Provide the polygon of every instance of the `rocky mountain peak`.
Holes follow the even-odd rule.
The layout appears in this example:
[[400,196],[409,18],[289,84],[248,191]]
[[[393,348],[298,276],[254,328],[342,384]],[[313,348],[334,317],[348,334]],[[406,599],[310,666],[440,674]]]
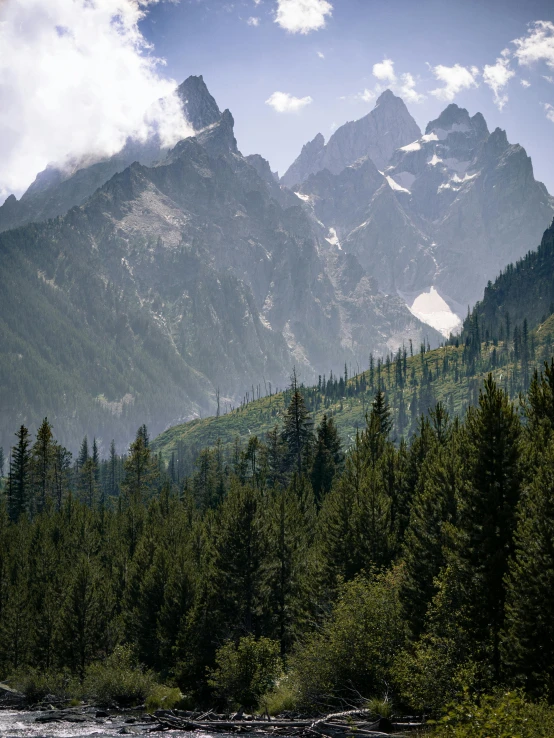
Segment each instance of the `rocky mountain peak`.
[[375,107],[377,107],[388,102],[397,100],[401,100],[401,98],[397,97],[390,89],[386,89],[386,90],[382,92],[378,99],[377,99]]
[[209,126],[199,132],[197,138],[200,144],[213,156],[225,155],[229,153],[238,153],[237,142],[234,135],[234,119],[230,111],[227,108],[220,116],[219,121],[215,124]]
[[318,133],[313,140],[307,143],[303,146],[302,151],[307,154],[315,154],[319,152],[325,145],[325,140],[324,136],[320,133]]
[[282,178],[282,183],[291,187],[304,181],[311,175],[326,168],[336,175],[362,157],[369,157],[381,171],[388,165],[395,150],[418,139],[421,134],[419,127],[409,112],[403,100],[395,95],[391,90],[386,90],[379,97],[373,110],[360,119],[347,122],[336,130],[325,145],[323,135],[318,134],[313,140],[304,146],[299,156]]
[[501,151],[507,148],[509,144],[507,137],[506,131],[497,127],[491,134],[488,143],[490,147]]
[[488,127],[484,117],[479,111],[470,120],[473,130],[477,132],[480,137],[485,138],[489,135]]
[[202,75],[198,76],[189,76],[178,88],[177,92],[182,103],[185,115],[193,127],[196,131],[200,130],[216,123],[220,120],[222,114],[215,100],[209,91],[203,79]]
[[465,128],[467,130],[471,128],[471,120],[468,111],[464,108],[460,108],[456,103],[450,103],[447,107],[439,116],[438,118],[428,123],[426,130],[426,135],[439,130],[447,131],[462,130]]

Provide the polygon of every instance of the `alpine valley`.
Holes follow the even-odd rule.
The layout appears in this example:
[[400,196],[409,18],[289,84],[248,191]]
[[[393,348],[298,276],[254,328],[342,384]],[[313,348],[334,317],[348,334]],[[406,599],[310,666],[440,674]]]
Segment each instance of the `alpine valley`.
[[77,163],[70,171],[45,169],[19,201],[11,195],[0,209],[0,386],[0,445],[10,446],[14,428],[23,423],[35,429],[46,415],[61,442],[74,450],[83,434],[95,435],[105,450],[111,439],[125,446],[143,421],[154,435],[177,423],[233,407],[263,379],[264,393],[286,385],[293,364],[307,384],[326,371],[342,372],[346,363],[353,373],[367,367],[370,353],[381,356],[411,343],[433,348],[461,324],[461,318],[502,269],[538,245],[554,214],[554,199],[534,177],[531,161],[522,146],[509,144],[504,130],[489,131],[483,117],[450,104],[422,133],[401,99],[386,90],[367,116],[338,128],[326,144],[320,133],[307,145],[280,181],[260,155],[242,156],[235,139],[231,112],[220,110],[201,77],[189,77],[178,89],[184,112],[196,133],[168,151],[156,137],[143,144],[130,140],[121,152],[107,160]]

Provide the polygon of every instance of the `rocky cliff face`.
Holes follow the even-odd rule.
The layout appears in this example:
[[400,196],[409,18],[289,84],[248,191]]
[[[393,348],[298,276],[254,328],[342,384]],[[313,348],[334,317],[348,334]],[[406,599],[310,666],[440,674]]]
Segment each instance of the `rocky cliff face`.
[[[135,162],[113,176],[82,204],[56,220],[5,232],[0,239],[5,265],[0,275],[0,295],[5,331],[0,368],[3,386],[11,388],[3,397],[1,434],[5,440],[22,419],[33,426],[47,414],[63,441],[89,431],[104,440],[130,438],[133,424],[146,420],[154,432],[197,413],[213,411],[216,388],[220,391],[222,406],[238,403],[248,388],[264,380],[284,387],[294,363],[305,381],[316,379],[318,373],[343,370],[345,360],[365,367],[370,350],[380,354],[411,339],[417,344],[425,335],[435,344],[439,336],[414,318],[398,295],[385,295],[354,253],[346,253],[328,229],[324,230],[300,196],[277,183],[267,162],[258,156],[242,157],[237,146],[230,111],[220,111],[197,79],[182,88],[190,116],[201,126],[196,136],[180,142],[151,167]],[[34,391],[39,370],[55,389],[37,397]],[[369,161],[359,175],[370,181],[381,176]],[[41,192],[57,192],[61,183],[53,178]],[[28,327],[40,325],[40,334]]]
[[[145,142],[129,139],[124,147],[117,155],[101,160],[82,160],[63,170],[50,166],[38,175],[19,201],[12,194],[0,208],[0,232],[31,222],[41,222],[65,213],[73,206],[82,204],[100,187],[117,173],[121,172],[135,161],[147,165],[151,165],[165,156],[166,152],[162,146],[158,136],[154,136]],[[196,132],[218,123],[222,115],[216,102],[207,89],[202,76],[190,76],[177,90],[185,116]]]
[[397,148],[390,157],[388,165],[379,171],[369,156],[336,172],[326,170],[310,175],[295,190],[325,228],[332,228],[345,251],[355,255],[364,269],[378,280],[379,288],[389,294],[400,294],[410,306],[417,297],[433,288],[452,310],[464,316],[468,305],[479,299],[488,280],[494,278],[505,264],[520,257],[538,241],[554,215],[554,200],[543,185],[534,179],[531,161],[522,146],[509,144],[505,132],[498,129],[491,134],[481,113],[471,117],[465,109],[450,104],[437,119],[429,123],[424,135]]
[[387,90],[379,97],[373,110],[367,115],[359,120],[346,123],[334,132],[326,145],[321,134],[315,137],[313,141],[303,147],[301,154],[282,177],[282,183],[291,187],[304,181],[309,175],[324,169],[336,174],[363,157],[369,157],[378,169],[384,169],[389,163],[391,157],[398,148],[420,137],[421,131],[407,109],[402,99]]

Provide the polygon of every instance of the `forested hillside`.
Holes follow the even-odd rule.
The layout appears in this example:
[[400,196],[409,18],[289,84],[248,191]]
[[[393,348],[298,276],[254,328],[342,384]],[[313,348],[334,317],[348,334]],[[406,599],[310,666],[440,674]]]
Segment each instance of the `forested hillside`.
[[[409,442],[393,443],[391,414],[383,392],[377,392],[347,454],[331,417],[324,415],[316,428],[298,386],[290,387],[288,407],[272,433],[236,446],[234,458],[226,459],[217,449],[200,458],[196,474],[176,483],[172,469],[153,453],[146,428],[140,428],[126,458],[99,462],[96,448],[84,445],[73,467],[45,420],[34,442],[24,428],[19,429],[0,508],[0,677],[47,695],[57,688],[77,694],[117,664],[119,679],[149,668],[168,684],[178,685],[190,704],[313,710],[374,699],[392,703],[393,709],[439,713],[464,688],[476,693],[491,692],[499,685],[524,688],[530,697],[554,698],[554,614],[550,609],[554,562],[552,551],[554,469],[554,361],[532,378],[520,412],[490,375],[480,388],[478,402],[460,421],[440,402],[418,424]],[[134,700],[144,698],[143,682],[135,682]],[[501,710],[525,708],[509,699]],[[257,663],[255,671],[243,668],[245,663]]]
[[[480,386],[489,372],[512,400],[528,388],[534,368],[539,367],[554,354],[554,317],[550,316],[531,331],[525,320],[511,324],[509,337],[501,333],[502,339],[492,338],[480,319],[476,308],[462,336],[433,351],[422,345],[416,350],[410,345],[382,359],[370,357],[368,370],[350,377],[347,365],[342,375],[322,376],[316,386],[301,387],[306,405],[318,422],[325,415],[332,417],[346,448],[353,443],[357,431],[364,427],[365,417],[375,393],[381,388],[385,393],[391,409],[392,437],[398,442],[401,438],[408,439],[417,429],[420,417],[441,400],[451,415],[464,416],[468,408],[477,404]],[[174,465],[176,478],[182,478],[192,472],[194,459],[203,448],[217,446],[231,456],[237,440],[245,444],[252,436],[262,437],[282,421],[290,400],[290,389],[276,393],[266,385],[257,385],[246,393],[240,406],[235,408],[221,407],[220,415],[192,421],[169,429],[153,441],[153,448]]]
[[483,299],[476,304],[471,315],[464,323],[465,335],[471,334],[478,320],[482,338],[486,335],[501,340],[511,336],[517,324],[522,325],[525,318],[530,328],[537,324],[554,311],[554,222],[544,233],[540,246],[513,264],[509,264],[492,284],[490,281],[485,290]]

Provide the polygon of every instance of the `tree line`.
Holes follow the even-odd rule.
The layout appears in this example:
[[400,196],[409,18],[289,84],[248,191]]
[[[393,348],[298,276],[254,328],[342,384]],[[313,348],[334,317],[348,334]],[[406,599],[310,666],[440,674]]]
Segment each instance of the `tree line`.
[[124,646],[137,662],[177,685],[199,705],[220,699],[216,667],[224,655],[258,642],[277,654],[283,671],[274,689],[295,706],[314,707],[386,695],[407,709],[438,711],[465,688],[484,694],[500,686],[520,687],[533,697],[554,700],[554,360],[532,376],[528,391],[516,405],[490,375],[463,419],[452,416],[441,402],[420,418],[410,440],[395,437],[386,393],[378,389],[350,449],[344,450],[333,419],[324,415],[316,429],[294,375],[282,424],[225,454],[218,445],[199,454],[193,474],[176,483],[169,464],[153,453],[146,428],[141,426],[126,456],[99,460],[95,444],[83,446],[75,464],[57,443],[46,420],[32,442],[25,427],[18,431],[0,508],[0,678],[21,670],[64,671],[82,678],[90,666]]

